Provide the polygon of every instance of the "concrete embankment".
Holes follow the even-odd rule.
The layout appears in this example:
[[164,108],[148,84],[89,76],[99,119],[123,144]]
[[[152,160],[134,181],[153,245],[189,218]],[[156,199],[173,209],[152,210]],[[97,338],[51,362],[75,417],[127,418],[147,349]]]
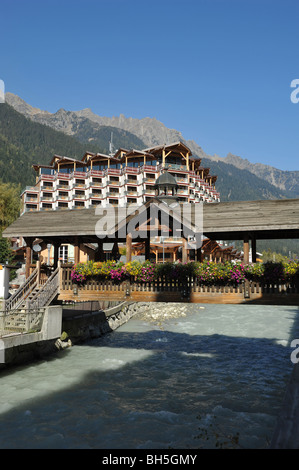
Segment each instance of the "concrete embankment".
[[63,317],[62,326],[62,331],[66,333],[73,344],[83,342],[89,339],[93,339],[99,337],[116,329],[131,319],[135,315],[142,312],[142,311],[147,305],[143,303],[135,303],[123,302],[106,310],[87,313],[86,312],[76,313]]
[[[83,312],[77,311],[71,314],[61,306],[52,306],[46,307],[41,331],[32,333],[27,333],[21,334],[19,333],[3,335],[0,342],[0,369],[30,362],[35,360],[44,358],[70,345],[98,337],[114,330],[126,322],[134,315],[142,310],[143,304],[124,302],[104,311]],[[62,339],[66,336],[66,340]]]

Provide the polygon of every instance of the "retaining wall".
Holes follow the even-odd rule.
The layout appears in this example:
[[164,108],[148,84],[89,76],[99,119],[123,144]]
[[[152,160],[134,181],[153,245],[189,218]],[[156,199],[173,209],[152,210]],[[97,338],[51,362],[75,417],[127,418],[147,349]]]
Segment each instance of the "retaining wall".
[[89,314],[83,314],[68,318],[62,320],[62,331],[66,332],[73,344],[81,342],[99,337],[116,329],[127,321],[144,308],[145,303],[134,303],[124,302],[121,304],[113,307],[104,311],[96,312],[92,312]]
[[0,339],[0,369],[15,365],[23,364],[38,359],[42,359],[51,354],[58,352],[57,341],[61,339],[62,332],[66,332],[72,344],[81,342],[101,336],[114,330],[126,322],[142,308],[142,304],[138,304],[124,302],[105,311],[100,311],[77,314],[75,312],[73,317],[63,318],[63,306],[51,306],[46,308],[45,314],[41,331],[36,333],[16,334],[9,335]]

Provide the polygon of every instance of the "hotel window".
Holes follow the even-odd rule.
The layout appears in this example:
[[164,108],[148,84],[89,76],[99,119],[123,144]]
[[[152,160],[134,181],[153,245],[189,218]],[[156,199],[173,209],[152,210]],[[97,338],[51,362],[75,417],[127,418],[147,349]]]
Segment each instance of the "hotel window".
[[59,193],[58,198],[61,199],[66,199],[68,198],[68,194],[67,192],[59,191]]
[[37,205],[29,204],[26,205],[26,209],[28,212],[28,210],[30,211],[37,210]]
[[59,186],[63,186],[67,188],[69,187],[69,185],[68,181],[63,180],[59,180],[58,183]]
[[45,199],[49,199],[47,200],[52,199],[53,196],[52,193],[43,192],[43,196],[41,196]]
[[114,163],[110,162],[110,169],[119,169],[121,168],[121,164],[119,163]]
[[92,178],[92,184],[95,185],[101,185],[102,183],[102,179],[100,178]]
[[117,188],[110,188],[110,191],[109,191],[112,196],[112,194],[115,195],[119,195],[119,189]]
[[76,197],[81,198],[79,199],[85,198],[85,191],[81,191],[77,190],[76,189],[74,197]]
[[68,174],[72,172],[73,170],[73,165],[72,167],[68,166],[60,166],[59,173],[63,173]]
[[48,168],[40,168],[40,174],[43,175],[53,175],[54,173],[54,169]]
[[46,210],[51,210],[52,208],[52,204],[50,204],[44,203],[43,205],[42,203],[42,208]]
[[136,161],[131,161],[128,159],[127,167],[139,168],[138,167],[140,166],[140,162]]
[[94,170],[101,171],[105,170],[108,166],[107,162],[105,163],[93,163],[93,165],[92,169]]
[[75,181],[75,185],[80,187],[84,187],[85,185],[85,180],[80,179],[76,179]]

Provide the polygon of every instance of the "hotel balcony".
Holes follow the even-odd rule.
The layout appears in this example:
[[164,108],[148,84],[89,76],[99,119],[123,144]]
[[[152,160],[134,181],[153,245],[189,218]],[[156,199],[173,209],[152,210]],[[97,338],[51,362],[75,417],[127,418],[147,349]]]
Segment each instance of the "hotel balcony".
[[142,179],[142,182],[148,184],[153,184],[153,186],[156,182],[156,179],[154,178],[150,178],[146,177]]
[[125,167],[123,170],[123,174],[139,174],[141,172],[141,168],[139,167]]
[[84,194],[73,194],[72,200],[73,198],[73,200],[77,199],[86,200],[87,198],[88,197]]
[[70,190],[71,188],[68,184],[66,185],[62,184],[58,184],[57,186],[56,184],[56,189]]
[[51,196],[42,196],[40,197],[40,201],[44,201],[53,202],[55,201],[55,199],[53,195]]
[[188,187],[178,187],[177,192],[178,195],[184,194],[189,195]]
[[25,194],[24,201],[25,203],[29,202],[38,203],[39,201],[37,196],[33,196],[29,194]]
[[25,191],[28,192],[28,191],[33,192],[37,192],[37,193],[39,192],[39,188],[36,186],[26,186]]
[[46,205],[48,206],[43,206],[43,204],[40,208],[40,211],[45,211],[54,210],[57,208],[53,208],[55,207],[51,204]]
[[170,172],[174,172],[178,171],[182,172],[189,173],[186,166],[185,165],[173,164],[167,164],[167,158],[164,167],[166,169]]
[[122,170],[120,169],[107,168],[107,175],[122,175]]
[[36,205],[26,204],[24,208],[24,212],[28,212],[37,211],[39,210],[39,208],[38,204]]
[[144,165],[141,167],[143,171],[155,172],[155,173],[159,171],[159,166]]
[[88,184],[85,184],[85,181],[84,183],[82,182],[78,182],[74,181],[73,184],[72,188],[70,189],[76,188],[80,188],[84,189],[88,188]]
[[55,188],[53,186],[43,185],[40,187],[41,192],[42,191],[55,191]]
[[125,184],[129,184],[138,185],[142,183],[140,182],[136,179],[126,178],[125,180]]
[[91,198],[98,198],[102,199],[104,197],[102,193],[98,192],[91,192],[89,196]]
[[87,185],[88,188],[97,187],[103,187],[104,185],[102,181],[97,181],[91,180],[93,181],[90,181]]
[[81,178],[85,178],[84,179],[88,177],[88,174],[85,172],[78,171],[74,171],[74,172],[70,174],[70,177],[77,177],[81,179]]
[[188,178],[183,178],[177,177],[176,180],[177,183],[180,184],[189,185]]
[[93,176],[97,177],[101,177],[105,176],[105,171],[101,170],[95,170],[91,169],[87,174],[88,177],[92,177]]
[[56,176],[54,175],[50,175],[42,174],[38,177],[37,184],[40,183],[41,183],[49,181],[50,182],[54,182],[56,178]]
[[55,208],[55,210],[63,210],[68,209],[70,208],[68,203],[58,203],[58,204]]
[[154,196],[156,193],[157,192],[153,189],[149,189],[145,188],[147,189],[143,189],[142,194],[146,195],[150,195]]
[[109,191],[105,194],[109,197],[115,197],[119,198],[120,197],[120,193],[118,192]]
[[66,195],[62,194],[57,194],[56,197],[56,201],[70,201],[72,199],[71,196],[70,197],[67,193]]

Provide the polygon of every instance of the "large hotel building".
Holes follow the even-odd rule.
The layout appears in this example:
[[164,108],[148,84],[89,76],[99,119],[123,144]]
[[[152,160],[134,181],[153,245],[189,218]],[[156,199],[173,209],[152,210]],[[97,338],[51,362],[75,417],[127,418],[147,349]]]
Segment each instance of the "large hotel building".
[[100,204],[104,207],[111,205],[118,205],[124,207],[129,204],[143,204],[155,195],[155,182],[165,169],[174,176],[177,183],[177,195],[180,202],[200,202],[211,203],[220,201],[220,196],[215,187],[217,176],[210,175],[209,168],[201,167],[201,159],[193,157],[189,148],[180,141],[172,144],[158,146],[141,150],[128,150],[120,148],[114,155],[97,154],[86,152],[81,160],[55,155],[49,165],[33,165],[37,173],[35,185],[26,187],[22,194],[22,213],[29,211],[39,211],[69,209],[73,210],[93,207]]

